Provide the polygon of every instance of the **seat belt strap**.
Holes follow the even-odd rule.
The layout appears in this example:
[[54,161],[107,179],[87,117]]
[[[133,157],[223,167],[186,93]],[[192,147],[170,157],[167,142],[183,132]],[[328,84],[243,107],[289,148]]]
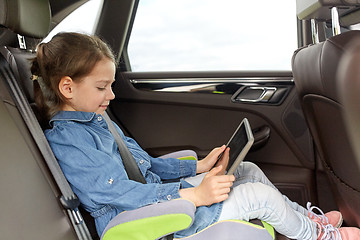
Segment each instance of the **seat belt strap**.
[[114,138],[118,146],[119,151],[126,171],[130,180],[133,180],[141,183],[146,184],[146,181],[139,168],[136,162],[136,161],[127,147],[124,141],[116,128],[114,124],[106,112],[102,115],[107,123],[108,127]]
[[38,121],[31,108],[29,103],[15,78],[12,70],[2,54],[4,54],[3,49],[1,49],[0,60],[0,75],[4,80],[11,94],[20,113],[40,151],[42,154],[57,184],[62,195],[60,198],[60,202],[67,211],[68,214],[79,240],[90,240],[92,238],[88,229],[84,222],[78,209],[80,202],[77,196],[75,195],[65,177],[57,161]]

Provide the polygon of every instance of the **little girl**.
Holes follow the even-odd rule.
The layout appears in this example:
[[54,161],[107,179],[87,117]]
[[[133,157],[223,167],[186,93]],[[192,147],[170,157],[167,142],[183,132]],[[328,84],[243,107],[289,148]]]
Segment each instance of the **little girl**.
[[[115,79],[116,62],[110,48],[97,37],[74,33],[59,33],[50,42],[40,44],[37,49],[37,57],[33,60],[31,69],[35,79],[34,88],[37,105],[45,119],[49,120],[51,128],[46,130],[45,134],[58,161],[73,190],[79,198],[83,206],[95,219],[98,234],[101,235],[109,221],[121,212],[180,197],[192,201],[197,207],[194,223],[189,228],[176,233],[177,237],[189,236],[220,220],[233,219],[247,220],[256,218],[268,222],[280,233],[292,239],[360,239],[360,230],[356,228],[339,228],[342,222],[342,215],[336,211],[318,216],[312,212],[313,207],[308,206],[308,210],[291,201],[280,193],[255,164],[244,162],[239,166],[234,175],[224,175],[230,152],[223,146],[212,150],[207,157],[199,161],[181,160],[174,158],[152,158],[133,139],[126,137],[118,127],[116,127],[134,158],[147,183],[143,184],[129,179],[126,172],[115,141],[102,116],[114,96],[111,86]],[[214,167],[218,157],[225,150],[219,163]],[[164,182],[164,180],[180,179],[180,182]],[[199,173],[205,173],[195,177]]]

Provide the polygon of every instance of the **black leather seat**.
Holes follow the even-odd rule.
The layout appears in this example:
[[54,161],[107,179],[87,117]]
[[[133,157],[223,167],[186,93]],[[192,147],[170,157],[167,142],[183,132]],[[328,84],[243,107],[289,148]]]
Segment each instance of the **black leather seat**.
[[340,62],[339,66],[339,70],[337,74],[338,83],[338,87],[340,92],[340,99],[343,105],[344,109],[345,120],[350,137],[352,146],[353,146],[357,159],[357,163],[360,167],[360,110],[359,106],[360,98],[360,70],[359,66],[360,60],[360,38],[357,38],[346,47],[346,51]]
[[[337,74],[339,93],[340,91],[340,99],[343,105],[344,111],[344,117],[351,141],[352,146],[354,150],[358,166],[360,166],[360,110],[359,106],[360,98],[360,70],[359,66],[360,60],[360,37],[355,39],[346,47],[346,51],[343,57],[340,62],[339,66],[339,70]],[[357,205],[360,205],[360,201],[358,197],[355,201],[357,201]],[[355,211],[359,211],[358,207]]]
[[360,226],[360,169],[350,143],[351,141],[347,132],[343,116],[343,107],[339,98],[336,75],[339,62],[344,53],[344,46],[356,38],[360,37],[360,31],[350,31],[330,38],[323,42],[299,49],[294,53],[292,61],[292,67],[295,84],[299,95],[304,114],[315,142],[316,148],[324,166],[326,172],[330,180],[335,199],[347,225],[356,226]]

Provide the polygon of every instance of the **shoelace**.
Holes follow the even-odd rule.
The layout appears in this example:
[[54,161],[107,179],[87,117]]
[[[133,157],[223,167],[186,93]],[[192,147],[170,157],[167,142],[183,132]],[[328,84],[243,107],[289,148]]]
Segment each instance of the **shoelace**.
[[[322,225],[327,225],[329,224],[329,220],[328,219],[325,215],[323,211],[319,208],[315,206],[311,206],[311,202],[308,202],[307,204],[307,208],[309,213],[309,217],[315,221],[320,220],[320,223],[324,224]],[[315,209],[321,214],[317,214],[313,212],[313,209]]]
[[320,232],[318,236],[320,236],[322,232],[322,234],[323,234],[320,240],[342,240],[341,235],[338,229],[333,227],[331,224],[325,225],[324,227],[324,225],[320,223],[316,223],[318,224],[319,232]]

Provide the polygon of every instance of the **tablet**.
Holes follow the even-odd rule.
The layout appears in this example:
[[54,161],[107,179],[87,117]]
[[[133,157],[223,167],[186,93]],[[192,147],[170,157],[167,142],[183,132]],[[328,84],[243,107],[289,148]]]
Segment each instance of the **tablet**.
[[[244,118],[237,128],[236,130],[230,139],[226,146],[230,148],[229,158],[229,162],[227,167],[227,171],[226,175],[232,175],[235,171],[236,169],[243,160],[246,155],[250,149],[254,141],[254,139],[251,128],[249,122],[247,118]],[[218,157],[220,158],[222,154]]]

